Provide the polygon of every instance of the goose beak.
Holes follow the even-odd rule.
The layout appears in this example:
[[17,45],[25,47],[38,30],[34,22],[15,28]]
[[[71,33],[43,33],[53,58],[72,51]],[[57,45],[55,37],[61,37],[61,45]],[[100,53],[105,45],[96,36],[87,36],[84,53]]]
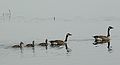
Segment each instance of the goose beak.
[[113,29],[114,29],[114,27],[110,28]]

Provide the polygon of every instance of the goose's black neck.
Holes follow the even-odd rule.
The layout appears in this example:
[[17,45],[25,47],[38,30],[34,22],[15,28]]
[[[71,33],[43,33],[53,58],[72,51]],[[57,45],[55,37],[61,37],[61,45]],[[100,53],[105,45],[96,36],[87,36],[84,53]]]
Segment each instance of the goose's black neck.
[[107,37],[111,36],[110,35],[110,28],[108,28],[107,34],[108,32]]
[[66,35],[64,43],[65,42],[67,42],[68,36],[69,35]]
[[20,44],[20,48],[22,46],[21,42]]
[[46,38],[45,42],[46,44],[48,40]]
[[20,42],[20,48],[22,48],[22,46],[23,42]]
[[32,41],[32,44],[34,48],[34,42],[36,41]]

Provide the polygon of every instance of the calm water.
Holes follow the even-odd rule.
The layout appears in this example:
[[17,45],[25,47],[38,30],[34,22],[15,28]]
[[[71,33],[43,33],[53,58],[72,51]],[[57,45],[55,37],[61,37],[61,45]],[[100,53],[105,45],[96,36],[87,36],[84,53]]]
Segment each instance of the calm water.
[[[99,18],[89,19],[69,18],[56,18],[55,22],[52,18],[41,18],[23,19],[25,17],[12,17],[10,21],[6,19],[5,20],[1,19],[0,22],[0,59],[0,64],[5,65],[111,65],[115,64],[119,65],[120,64],[119,59],[120,61],[120,54],[119,50],[120,50],[119,44],[120,34],[119,36],[120,28],[119,24],[120,24],[119,20],[114,19],[110,18],[110,20],[104,20],[107,18]],[[73,36],[69,37],[68,46],[72,51],[68,53],[66,50],[64,46],[59,48],[54,48],[48,47],[48,50],[47,50],[43,47],[35,46],[35,47],[34,51],[32,48],[23,48],[22,52],[20,49],[14,49],[10,47],[15,44],[19,44],[20,41],[23,41],[25,44],[30,43],[34,40],[36,45],[41,42],[45,42],[43,41],[47,38],[49,40],[60,39],[64,40],[65,36],[65,34],[68,32],[72,33],[72,35]],[[93,45],[94,39],[91,37],[94,35],[98,35],[96,34],[103,35],[101,34],[106,35],[107,29],[107,27],[110,25],[114,27],[113,31],[112,29],[111,32],[111,40],[110,42],[111,44],[110,48],[113,49],[109,51],[107,47],[107,43],[103,44],[95,45]]]

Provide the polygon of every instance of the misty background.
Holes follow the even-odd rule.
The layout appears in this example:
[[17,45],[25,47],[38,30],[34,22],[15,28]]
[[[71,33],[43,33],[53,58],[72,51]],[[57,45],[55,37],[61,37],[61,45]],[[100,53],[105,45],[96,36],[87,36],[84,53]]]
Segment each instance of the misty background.
[[[118,65],[120,64],[119,59],[120,61],[120,51],[119,53],[120,47],[119,41],[120,39],[120,34],[119,36],[120,30],[120,7],[120,1],[118,0],[0,0],[0,64],[5,65],[112,65],[116,64]],[[64,46],[59,48],[52,48],[49,46],[47,51],[44,47],[35,46],[35,49],[29,48],[24,47],[22,54],[20,49],[15,49],[10,47],[16,44],[19,44],[21,41],[25,43],[25,45],[32,42],[34,39],[35,41],[35,45],[36,45],[41,42],[44,42],[47,37],[48,41],[51,40],[57,39],[64,40],[65,36],[67,32],[72,33],[72,34],[71,38],[70,36],[67,43],[69,48],[71,49],[71,52],[67,53],[65,48]],[[110,46],[111,50],[110,51],[107,47],[107,43],[103,44],[93,45],[94,41],[93,35],[106,35],[108,26],[112,26],[115,28],[114,29],[110,31],[111,35]],[[56,18],[54,21],[54,17]],[[11,11],[11,16],[10,14]]]
[[8,10],[9,9],[11,10],[12,14],[12,16],[18,15],[16,16],[37,17],[54,17],[52,16],[61,17],[72,17],[79,16],[92,18],[93,17],[120,17],[119,14],[120,10],[119,6],[120,8],[120,1],[118,0],[0,0],[0,13],[2,13]]

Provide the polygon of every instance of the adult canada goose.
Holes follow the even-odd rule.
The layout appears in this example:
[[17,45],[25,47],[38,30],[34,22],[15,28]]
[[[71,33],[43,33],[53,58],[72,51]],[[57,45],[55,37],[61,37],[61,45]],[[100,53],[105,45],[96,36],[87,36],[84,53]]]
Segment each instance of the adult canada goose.
[[25,44],[22,42],[20,42],[20,45],[15,45],[11,47],[13,48],[22,48],[22,44]]
[[107,36],[100,35],[92,36],[95,38],[95,42],[108,41],[110,40],[109,36],[110,38],[110,30],[114,28],[111,26],[109,26],[107,32]]
[[34,42],[36,41],[32,41],[32,44],[28,44],[24,47],[34,47]]
[[42,43],[37,44],[40,46],[45,46],[46,47],[46,51],[47,49],[48,43],[47,42],[48,40],[46,39],[44,44],[44,42]]
[[65,41],[66,43],[68,39],[68,35],[69,36],[73,35],[71,33],[67,33],[64,41],[62,40],[52,40],[48,42],[50,42],[52,46],[56,45],[60,45],[58,46],[63,45],[64,45]]

